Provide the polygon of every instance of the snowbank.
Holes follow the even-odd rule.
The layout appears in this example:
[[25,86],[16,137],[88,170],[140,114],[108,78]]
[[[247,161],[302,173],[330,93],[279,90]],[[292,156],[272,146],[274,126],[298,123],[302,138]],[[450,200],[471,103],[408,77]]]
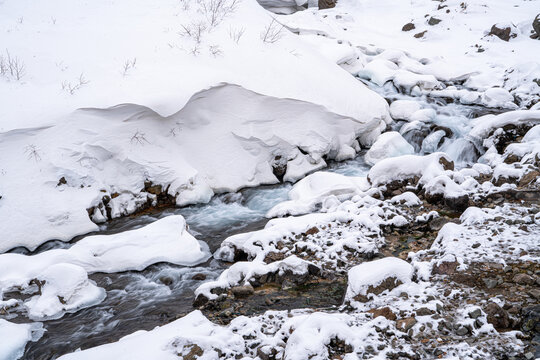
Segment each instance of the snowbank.
[[[209,201],[214,192],[235,191],[243,187],[277,182],[273,167],[285,166],[284,180],[295,180],[326,165],[323,156],[333,159],[352,158],[361,145],[357,141],[369,143],[370,138],[379,134],[379,120],[364,122],[334,114],[319,106],[295,100],[267,97],[234,85],[222,85],[196,94],[180,112],[165,118],[147,108],[134,105],[124,105],[105,110],[89,109],[77,113],[53,127],[36,130],[13,131],[1,134],[0,156],[5,174],[1,179],[0,217],[11,221],[0,223],[0,230],[7,235],[0,244],[0,252],[22,245],[32,249],[49,239],[70,240],[74,235],[98,229],[88,216],[88,208],[95,223],[131,213],[141,207],[155,204],[157,196],[167,196],[178,205]],[[147,182],[160,188],[152,193],[146,191]]]

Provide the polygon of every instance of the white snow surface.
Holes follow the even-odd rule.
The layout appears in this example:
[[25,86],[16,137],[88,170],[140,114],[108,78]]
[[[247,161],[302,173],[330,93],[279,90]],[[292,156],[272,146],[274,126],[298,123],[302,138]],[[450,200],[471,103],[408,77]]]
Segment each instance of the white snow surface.
[[446,161],[451,162],[451,159],[444,153],[439,152],[424,156],[412,155],[405,155],[392,158],[388,158],[380,161],[371,168],[368,174],[368,179],[373,186],[380,186],[398,180],[403,180],[412,178],[416,176],[420,179],[420,184],[424,184],[438,176],[446,174],[444,168],[440,161],[443,157]]
[[[0,29],[4,57],[18,58],[25,66],[23,78],[0,77],[0,98],[4,99],[0,124],[0,219],[0,231],[7,235],[0,244],[0,252],[20,245],[32,249],[49,239],[69,240],[77,235],[98,229],[85,212],[99,204],[103,196],[126,193],[114,202],[113,217],[129,214],[142,204],[155,202],[154,197],[141,193],[145,180],[164,186],[180,205],[209,201],[213,193],[276,182],[270,163],[278,154],[290,162],[286,179],[295,180],[325,165],[320,156],[339,159],[351,158],[359,148],[357,137],[363,145],[371,144],[390,120],[388,106],[384,100],[285,28],[279,34],[279,41],[273,43],[262,41],[261,34],[274,20],[255,0],[241,0],[213,24],[199,2],[166,0],[158,5],[139,0],[99,0],[88,4],[57,0],[48,3],[32,0],[8,0],[0,3]],[[95,222],[104,222],[104,210],[90,215]],[[191,35],[199,23],[203,25],[202,37],[198,39]],[[64,186],[58,182],[63,176],[68,181]],[[74,112],[78,108],[95,109]],[[237,42],[234,34],[242,33]],[[297,147],[308,152],[305,156]]]
[[399,132],[393,131],[389,131],[380,135],[365,155],[365,160],[368,164],[373,165],[384,159],[398,156],[414,154],[414,147],[407,142],[401,135]]
[[340,174],[320,171],[310,175],[296,183],[288,193],[289,201],[281,202],[268,211],[267,217],[271,218],[280,216],[291,215],[299,215],[308,213],[314,211],[318,205],[322,204],[324,200],[331,196],[335,196],[338,200],[343,201],[351,198],[355,195],[359,194],[368,189],[369,185],[366,178],[346,176]]
[[348,275],[348,285],[345,298],[351,300],[358,295],[368,295],[368,289],[371,287],[375,288],[382,283],[385,279],[394,278],[402,283],[407,283],[411,281],[414,271],[413,266],[406,261],[395,257],[388,257],[382,259],[366,262],[356,266],[350,269]]
[[0,255],[0,295],[7,290],[19,287],[23,289],[27,288],[32,280],[42,283],[41,294],[33,297],[25,303],[29,316],[34,319],[51,318],[58,318],[65,312],[73,311],[100,303],[105,297],[105,292],[88,279],[87,273],[102,272],[110,273],[131,270],[141,270],[154,263],[167,262],[179,265],[195,265],[207,260],[210,255],[206,244],[200,242],[187,232],[184,218],[178,215],[163,218],[142,228],[111,235],[95,235],[84,238],[68,249],[58,249],[50,250],[31,256],[9,253]]
[[3,339],[0,343],[0,360],[12,360],[19,359],[23,355],[26,344],[30,341],[36,341],[42,336],[43,332],[41,323],[19,324],[12,323],[4,319],[0,319],[0,339]]
[[[4,173],[0,178],[0,218],[11,219],[0,223],[0,229],[7,235],[0,244],[0,252],[22,245],[32,249],[49,239],[69,240],[75,235],[95,230],[97,226],[89,219],[86,208],[97,207],[92,216],[95,222],[103,222],[106,216],[102,202],[104,196],[114,197],[109,205],[113,217],[130,214],[140,206],[156,201],[154,196],[144,192],[145,180],[160,186],[181,205],[209,201],[214,192],[235,191],[243,187],[277,182],[271,167],[278,155],[287,165],[286,180],[295,180],[326,165],[322,157],[345,159],[353,157],[359,148],[357,138],[368,145],[380,132],[380,120],[373,118],[365,122],[331,113],[319,106],[295,100],[266,97],[234,85],[222,85],[196,94],[181,111],[169,117],[162,117],[150,109],[135,105],[124,105],[105,110],[90,109],[77,112],[52,127],[30,130],[11,131],[1,134],[0,156]],[[63,177],[67,184],[58,182]]]

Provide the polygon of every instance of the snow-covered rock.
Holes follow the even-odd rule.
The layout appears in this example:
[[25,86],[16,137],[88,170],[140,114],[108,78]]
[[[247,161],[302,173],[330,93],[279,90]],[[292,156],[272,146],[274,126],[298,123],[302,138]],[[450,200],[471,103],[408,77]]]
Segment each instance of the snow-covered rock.
[[25,303],[30,318],[36,320],[56,318],[61,316],[63,312],[72,312],[79,309],[94,305],[102,301],[105,297],[105,290],[98,287],[88,279],[87,272],[80,266],[70,264],[60,263],[47,268],[37,276],[35,281],[40,283],[40,294],[33,297]]
[[427,156],[407,155],[386,159],[379,162],[371,168],[368,175],[368,179],[373,186],[378,186],[390,183],[390,182],[408,180],[418,176],[419,183],[423,184],[436,177],[444,174],[446,170],[453,170],[453,164],[446,154],[442,153],[434,153]]
[[403,138],[399,132],[391,131],[382,134],[378,137],[376,142],[371,147],[366,154],[364,159],[368,164],[373,165],[382,160],[388,158],[396,157],[398,156],[414,154],[414,147],[411,145]]
[[386,290],[390,290],[399,285],[412,281],[414,270],[413,266],[407,262],[398,258],[390,257],[363,263],[350,269],[348,275],[348,285],[345,299],[351,301],[360,298],[365,301],[371,296],[379,294]]
[[394,120],[401,120],[410,121],[412,116],[417,112],[421,110],[421,105],[419,102],[411,100],[397,100],[392,102],[390,106],[390,114]]
[[516,110],[497,115],[485,115],[475,120],[474,126],[470,131],[469,135],[475,138],[484,139],[494,131],[507,125],[519,126],[522,125],[528,125],[532,126],[540,124],[540,110]]
[[267,217],[275,217],[289,215],[301,215],[312,211],[328,197],[333,196],[342,201],[351,198],[355,195],[370,188],[365,177],[352,177],[341,175],[336,173],[324,172],[319,171],[306,177],[293,186],[288,195],[290,200],[278,204],[268,211]]

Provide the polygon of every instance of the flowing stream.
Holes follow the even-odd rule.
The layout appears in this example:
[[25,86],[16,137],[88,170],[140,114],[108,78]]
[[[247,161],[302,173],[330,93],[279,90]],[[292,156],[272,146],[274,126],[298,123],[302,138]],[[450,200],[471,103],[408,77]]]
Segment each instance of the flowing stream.
[[[70,352],[115,341],[138,330],[148,330],[171,321],[192,311],[193,291],[204,281],[215,278],[224,270],[224,264],[211,259],[207,263],[194,267],[185,267],[162,263],[153,265],[141,272],[132,271],[112,274],[93,274],[89,277],[108,292],[106,299],[98,305],[69,314],[65,314],[62,318],[43,322],[46,332],[38,342],[27,344],[24,359],[53,359]],[[267,221],[265,214],[271,207],[286,199],[292,184],[284,184],[245,189],[237,193],[215,196],[210,203],[177,209],[167,209],[148,215],[118,219],[105,224],[99,233],[108,234],[135,229],[172,214],[180,214],[185,217],[191,233],[208,244],[213,253],[225,238],[234,234],[263,228]],[[421,103],[424,108],[434,109],[438,115],[430,122],[412,126],[408,122],[409,131],[403,131],[405,122],[397,122],[392,129],[398,131],[414,146],[417,153],[421,154],[437,151],[445,151],[454,159],[458,167],[475,162],[480,154],[473,142],[466,138],[472,118],[487,112],[484,108],[445,103],[441,101],[398,94],[394,89],[367,84],[389,100],[412,99]],[[366,176],[369,169],[361,152],[355,159],[337,163],[330,163],[326,170],[349,176]],[[73,242],[67,243],[52,241],[38,248],[37,252],[71,246]],[[443,130],[442,137],[432,136],[431,142],[425,140],[428,135]],[[22,314],[9,320],[15,322],[28,322]],[[29,253],[17,248],[16,252]]]

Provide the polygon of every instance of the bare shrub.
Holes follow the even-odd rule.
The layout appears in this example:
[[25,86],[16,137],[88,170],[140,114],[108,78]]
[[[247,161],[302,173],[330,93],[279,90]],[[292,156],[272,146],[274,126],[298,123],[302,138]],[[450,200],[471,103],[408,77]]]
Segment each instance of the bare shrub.
[[6,56],[0,54],[0,76],[10,79],[21,80],[25,76],[26,72],[26,68],[24,62],[20,58],[12,56],[8,50],[6,50]]
[[230,27],[229,30],[229,36],[237,45],[245,32],[245,27],[237,28]]
[[181,29],[179,33],[180,36],[185,37],[191,38],[193,40],[198,44],[200,44],[204,33],[207,29],[207,25],[202,22],[193,22],[193,23],[186,25],[181,25]]
[[37,162],[41,160],[41,157],[39,153],[39,149],[33,144],[29,144],[31,145],[26,146],[24,151],[27,156],[28,160],[30,160],[32,159]]
[[263,31],[261,33],[261,40],[265,43],[274,43],[278,41],[282,38],[284,34],[283,33],[284,26],[275,19],[273,18],[269,25],[267,25]]
[[149,143],[149,142],[146,138],[144,133],[138,130],[132,135],[132,136],[130,140],[131,143],[134,143],[139,145],[143,145],[146,143],[150,144]]
[[133,60],[126,60],[122,68],[122,75],[125,77],[128,73],[131,70],[135,68],[137,59],[135,58],[131,59]]
[[62,84],[62,90],[67,92],[71,95],[72,95],[79,90],[85,85],[86,85],[90,82],[84,78],[84,74],[81,73],[81,74],[78,79],[74,83],[65,81]]
[[216,27],[226,17],[235,11],[239,3],[239,0],[198,0],[201,11],[205,16],[211,28]]
[[212,45],[210,46],[209,47],[209,51],[211,55],[215,57],[222,56],[223,54],[223,53],[219,45]]

